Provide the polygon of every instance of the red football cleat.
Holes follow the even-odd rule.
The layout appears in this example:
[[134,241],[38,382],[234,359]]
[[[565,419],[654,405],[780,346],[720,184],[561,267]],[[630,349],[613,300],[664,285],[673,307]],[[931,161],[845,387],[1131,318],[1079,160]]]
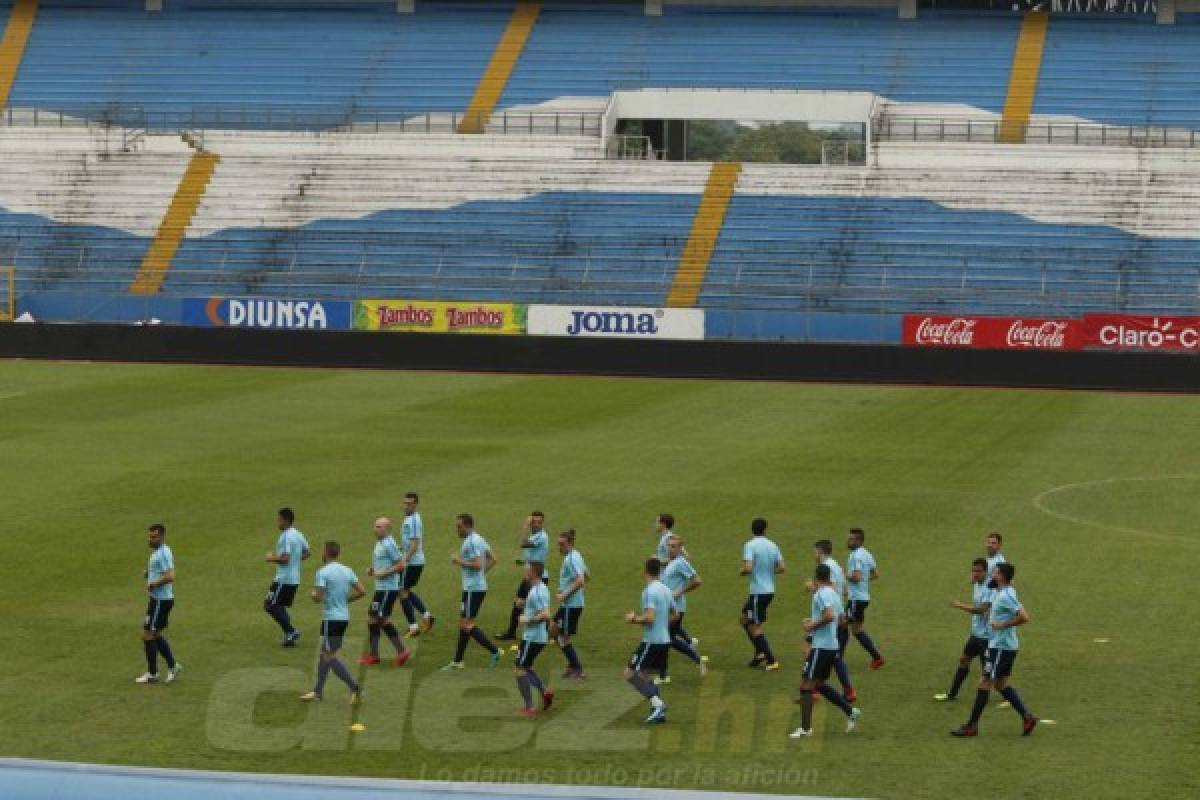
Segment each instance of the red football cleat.
[[381,663],[380,657],[369,655],[363,655],[358,662],[360,665],[369,666],[377,665]]
[[555,696],[555,691],[551,688],[547,688],[543,694],[543,711],[548,711],[552,706]]
[[413,652],[412,650],[408,649],[396,656],[393,662],[395,667],[401,667],[405,665],[411,657]]
[[846,701],[852,704],[856,702],[858,698],[857,691],[853,688],[849,688],[845,693],[845,697]]
[[977,736],[978,732],[977,728],[966,724],[964,724],[957,729],[950,732],[952,736],[963,738],[968,737],[973,737]]
[[533,718],[537,716],[537,710],[530,708],[524,708],[517,711],[516,714],[517,716],[525,718]]
[[1040,720],[1035,716],[1031,714],[1024,719],[1023,728],[1023,736],[1029,736],[1037,725]]
[[871,661],[867,667],[871,670],[877,670],[883,667],[886,663],[885,659],[879,658]]

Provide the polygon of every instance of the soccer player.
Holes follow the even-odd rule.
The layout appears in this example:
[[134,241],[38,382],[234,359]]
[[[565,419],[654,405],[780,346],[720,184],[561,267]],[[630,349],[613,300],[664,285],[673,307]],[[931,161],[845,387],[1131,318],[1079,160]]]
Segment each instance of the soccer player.
[[[418,503],[418,496],[414,491],[405,494],[405,515],[401,529],[401,548],[403,552],[403,562],[400,572],[400,596],[401,606],[408,623],[406,638],[416,638],[422,631],[427,633],[434,626],[435,618],[429,611],[422,600],[415,592],[415,588],[420,579],[425,563],[423,551],[423,523],[420,513],[416,510]],[[416,618],[416,611],[421,613],[421,622],[419,627]]]
[[350,704],[357,705],[361,702],[363,690],[337,655],[342,647],[345,633],[349,625],[349,604],[362,598],[367,593],[352,570],[338,562],[341,546],[335,541],[326,541],[323,547],[323,566],[317,571],[311,596],[313,602],[322,604],[321,645],[316,682],[313,690],[299,698],[305,702],[321,702],[328,674],[332,670],[351,690]]
[[[683,552],[683,541],[679,536],[672,534],[668,540],[668,553],[670,561],[662,572],[662,582],[672,591],[673,605],[669,626],[672,647],[685,655],[699,666],[701,678],[707,673],[707,656],[702,656],[697,652],[698,640],[692,637],[683,627],[683,621],[687,608],[686,594],[702,586],[702,580]],[[668,685],[672,681],[667,673],[667,666],[665,662],[654,682],[659,685]]]
[[669,557],[667,545],[670,536],[673,535],[673,528],[675,524],[675,519],[673,515],[669,513],[661,513],[656,518],[656,532],[659,537],[654,556],[659,559],[660,563],[665,564]]
[[[837,623],[838,654],[832,665],[843,688],[843,692],[848,702],[853,703],[857,701],[857,694],[852,684],[847,666],[844,659],[844,654],[849,638],[849,629],[844,613]],[[840,601],[845,602],[846,592],[846,582],[845,575],[841,567],[833,557],[833,546],[831,540],[823,539],[813,543],[817,566],[823,564],[829,567],[831,575],[831,584]],[[808,590],[815,592],[816,583],[810,580]],[[807,640],[811,645],[811,636]]]
[[826,684],[834,661],[838,658],[839,643],[836,629],[844,611],[841,601],[832,585],[831,571],[828,565],[820,564],[815,568],[814,577],[815,589],[811,603],[811,617],[803,621],[805,631],[812,636],[812,646],[807,655],[800,691],[802,714],[801,726],[791,734],[790,739],[812,736],[813,689],[818,692],[846,714],[848,720],[846,732],[853,732],[861,715],[861,711],[850,704],[845,697]]
[[[548,555],[549,537],[545,529],[545,515],[540,511],[534,511],[526,518],[518,540],[518,545],[522,553],[521,564],[533,562],[545,565]],[[495,638],[500,641],[507,641],[515,639],[518,622],[530,585],[523,572],[523,578],[517,589],[510,613],[509,625],[504,632],[497,634]]]
[[875,560],[869,551],[864,547],[865,533],[861,528],[852,528],[849,533],[847,545],[850,551],[847,563],[846,576],[848,583],[847,592],[849,603],[846,612],[851,632],[855,638],[870,655],[872,659],[867,667],[871,670],[877,670],[886,663],[870,636],[864,631],[865,613],[870,601],[869,582],[879,577]]
[[962,684],[968,675],[971,661],[978,656],[982,665],[989,641],[989,614],[993,590],[988,587],[987,561],[981,557],[973,560],[971,574],[973,591],[972,602],[968,605],[957,600],[951,601],[951,607],[964,611],[972,615],[969,635],[959,660],[959,664],[948,692],[934,695],[936,701],[951,701],[956,699]]
[[375,580],[375,591],[368,614],[369,652],[360,658],[359,663],[365,667],[380,664],[379,649],[381,634],[386,634],[397,653],[394,661],[395,667],[403,666],[411,656],[411,652],[404,644],[397,629],[390,620],[399,593],[400,585],[399,573],[404,560],[392,533],[392,521],[387,517],[379,517],[374,524],[374,532],[376,537],[372,565],[367,574]]
[[624,672],[624,678],[650,702],[652,709],[645,721],[651,725],[666,722],[667,707],[661,696],[659,688],[652,680],[652,676],[661,670],[667,659],[670,645],[669,620],[673,602],[671,591],[659,580],[663,566],[658,559],[652,557],[646,561],[644,571],[646,586],[641,595],[640,612],[629,611],[625,616],[626,623],[642,626],[642,641],[631,657],[629,663]]
[[549,710],[554,700],[554,690],[545,686],[533,668],[534,662],[548,641],[549,605],[549,592],[543,581],[545,567],[543,562],[527,560],[524,567],[525,581],[529,586],[518,622],[525,626],[514,670],[518,688],[524,701],[524,707],[517,712],[518,716],[533,717],[538,713],[534,706],[532,693],[535,689],[541,694],[543,711]]
[[462,586],[461,620],[455,656],[454,660],[440,669],[444,671],[461,670],[465,667],[463,661],[468,643],[472,638],[491,654],[487,669],[492,670],[498,665],[501,657],[499,650],[477,626],[476,621],[488,588],[486,573],[495,566],[496,560],[485,538],[475,531],[473,515],[464,512],[456,516],[456,532],[463,541],[458,554],[452,555],[451,562],[461,568]]
[[1002,563],[1006,563],[1006,559],[1001,550],[1003,540],[1001,534],[997,532],[991,532],[985,538],[985,546],[987,571],[986,574],[989,580],[997,565]]
[[144,619],[142,636],[148,671],[134,680],[138,684],[150,684],[158,682],[157,656],[161,653],[168,667],[167,683],[174,683],[183,667],[175,660],[170,646],[164,635],[174,601],[173,585],[176,577],[172,551],[165,543],[166,530],[164,525],[155,523],[147,528],[147,541],[152,552],[146,569],[143,574],[149,598],[147,609]]
[[576,680],[584,680],[586,675],[571,639],[577,632],[585,604],[584,586],[590,579],[590,574],[582,555],[575,547],[576,533],[574,529],[568,529],[558,535],[557,545],[563,560],[560,570],[558,589],[555,597],[559,604],[550,629],[568,664],[562,677]]
[[958,737],[972,737],[977,735],[979,720],[987,704],[989,693],[994,687],[1023,719],[1023,736],[1031,735],[1039,720],[1027,710],[1015,688],[1008,684],[1018,651],[1018,640],[1015,628],[1029,622],[1029,615],[1019,601],[1015,590],[1011,584],[1016,570],[1012,564],[1004,563],[997,566],[992,577],[997,586],[992,596],[989,612],[989,643],[984,656],[983,675],[979,683],[973,708],[969,721],[950,733]]
[[762,666],[768,671],[778,671],[781,667],[772,652],[768,641],[762,630],[767,618],[767,610],[773,598],[775,589],[775,575],[786,571],[782,555],[777,545],[766,536],[767,520],[758,517],[751,522],[752,538],[744,544],[742,565],[740,574],[749,576],[749,595],[742,609],[741,624],[748,638],[755,649],[755,654],[748,666],[754,668]]
[[264,609],[279,625],[284,635],[282,647],[294,647],[301,636],[291,622],[288,610],[294,600],[301,578],[301,564],[311,556],[308,542],[302,533],[294,527],[295,516],[292,509],[285,507],[277,512],[276,524],[280,532],[274,552],[267,553],[266,562],[276,564],[276,574],[264,602]]

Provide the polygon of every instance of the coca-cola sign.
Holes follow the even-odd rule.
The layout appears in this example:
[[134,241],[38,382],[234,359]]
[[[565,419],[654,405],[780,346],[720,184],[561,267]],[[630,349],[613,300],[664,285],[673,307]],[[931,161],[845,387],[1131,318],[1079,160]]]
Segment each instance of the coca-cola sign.
[[908,315],[903,318],[903,343],[908,346],[955,348],[1048,350],[1076,350],[1082,348],[1083,340],[1079,321],[1068,319],[958,316]]

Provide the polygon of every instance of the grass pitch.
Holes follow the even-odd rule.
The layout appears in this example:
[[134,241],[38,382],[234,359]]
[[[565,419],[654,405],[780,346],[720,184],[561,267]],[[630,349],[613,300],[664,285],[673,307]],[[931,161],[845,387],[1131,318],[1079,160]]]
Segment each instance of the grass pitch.
[[[1200,791],[1197,694],[1200,629],[1193,607],[1200,480],[1200,402],[1192,397],[1037,392],[8,362],[0,364],[0,483],[6,503],[0,543],[0,604],[7,629],[0,681],[0,755],[110,763],[309,774],[595,783],[854,796],[1194,797]],[[272,546],[274,509],[291,504],[311,542],[338,537],[347,563],[365,574],[375,514],[398,515],[407,489],[421,492],[429,562],[420,591],[441,619],[409,668],[370,671],[366,705],[352,714],[337,683],[317,710],[297,703],[313,672],[317,609],[302,596],[293,612],[306,644],[286,651],[260,605],[272,573],[261,557]],[[573,525],[594,577],[577,645],[593,680],[581,687],[559,685],[560,652],[548,647],[537,666],[560,690],[560,709],[534,722],[512,718],[518,699],[508,667],[488,674],[474,644],[462,675],[435,673],[452,655],[459,578],[450,564],[453,513],[470,510],[500,559],[482,617],[489,633],[502,627],[518,576],[514,562],[518,522],[534,507],[546,510],[551,531]],[[848,653],[865,716],[859,733],[846,737],[840,716],[819,703],[818,736],[800,745],[785,738],[799,718],[791,697],[798,678],[812,540],[830,535],[843,562],[845,530],[861,525],[881,566],[867,625],[890,663],[872,674],[857,644]],[[950,680],[968,621],[948,600],[969,597],[968,568],[992,527],[1004,532],[1020,595],[1031,613],[1013,681],[1033,711],[1058,723],[1024,739],[1013,711],[990,707],[977,740],[957,741],[946,734],[968,714],[970,691],[952,707],[931,700]],[[619,619],[639,598],[641,560],[652,550],[654,515],[672,511],[706,585],[691,598],[687,624],[712,658],[712,674],[702,683],[684,659],[672,658],[671,723],[649,732],[641,723],[646,708],[618,676],[638,634]],[[146,524],[165,521],[180,570],[170,639],[186,671],[177,686],[138,687]],[[735,620],[746,589],[736,570],[751,516],[766,516],[789,564],[767,627],[784,672],[770,675],[745,668],[751,652]],[[362,647],[365,606],[356,605],[349,658]]]

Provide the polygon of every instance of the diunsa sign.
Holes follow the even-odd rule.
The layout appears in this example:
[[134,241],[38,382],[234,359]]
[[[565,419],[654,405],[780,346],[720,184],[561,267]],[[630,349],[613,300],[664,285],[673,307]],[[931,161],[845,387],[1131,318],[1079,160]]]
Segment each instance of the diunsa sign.
[[700,309],[671,309],[667,308],[530,305],[527,316],[527,332],[532,335],[583,337],[686,339],[704,339],[704,312]]

